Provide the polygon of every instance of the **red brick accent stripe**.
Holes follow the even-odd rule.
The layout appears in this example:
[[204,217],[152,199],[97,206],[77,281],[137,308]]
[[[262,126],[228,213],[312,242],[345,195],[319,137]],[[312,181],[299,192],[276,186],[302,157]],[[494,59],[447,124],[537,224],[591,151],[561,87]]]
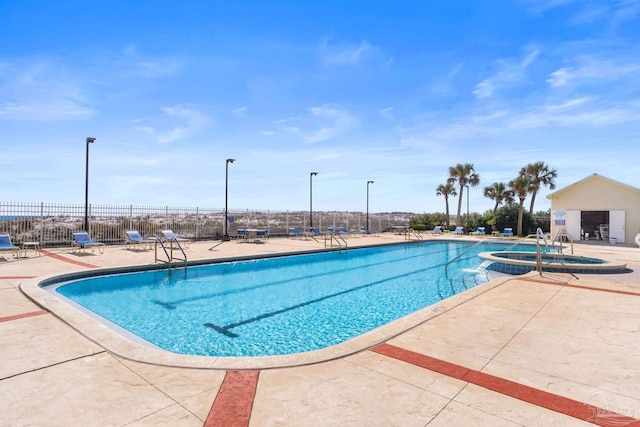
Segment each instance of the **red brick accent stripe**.
[[100,266],[95,265],[71,259],[55,253],[42,249],[41,248],[41,253],[54,259],[81,266],[89,268],[99,268]]
[[251,371],[228,371],[222,384],[203,427],[247,427],[249,423],[260,371],[253,370]]
[[388,344],[384,343],[371,349],[371,351],[470,383],[486,388],[511,397],[601,426],[611,426],[613,421],[617,425],[631,427],[640,427],[640,420],[618,414],[561,396],[468,368]]
[[19,319],[31,317],[48,313],[48,311],[44,310],[40,310],[38,311],[30,312],[21,314],[4,317],[0,317],[0,323]]
[[540,283],[558,286],[568,287],[589,290],[613,293],[627,295],[636,296],[640,296],[640,293],[629,291],[601,288],[580,285],[576,285],[550,281],[531,279],[520,279],[523,281],[531,282]]
[[35,276],[0,276],[0,280],[4,279],[7,280],[12,280],[27,279],[31,279],[37,277]]

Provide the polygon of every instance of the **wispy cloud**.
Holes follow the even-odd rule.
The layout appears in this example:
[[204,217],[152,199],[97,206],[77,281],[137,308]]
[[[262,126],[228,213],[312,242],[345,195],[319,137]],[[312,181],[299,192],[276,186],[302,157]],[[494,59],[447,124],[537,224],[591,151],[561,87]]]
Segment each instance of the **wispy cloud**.
[[594,98],[581,98],[558,105],[546,105],[532,109],[510,118],[506,125],[510,129],[519,129],[553,127],[571,127],[592,128],[638,121],[638,115],[640,111],[640,102],[636,101],[630,102],[623,102],[611,105],[598,106]]
[[388,119],[388,120],[393,119],[393,107],[385,107],[387,108],[379,109],[378,112],[383,118]]
[[298,135],[306,143],[314,143],[324,141],[336,136],[344,133],[358,124],[358,120],[350,113],[345,110],[334,108],[327,106],[320,106],[307,109],[312,115],[293,119],[287,119],[286,122],[299,122],[301,123],[283,127],[284,131]]
[[329,39],[324,39],[321,48],[321,56],[322,62],[326,65],[355,65],[369,58],[374,55],[377,49],[365,40],[355,44],[349,43],[337,44],[332,44]]
[[583,84],[601,84],[606,81],[624,81],[624,77],[629,77],[637,76],[640,71],[640,63],[623,63],[605,59],[601,59],[594,56],[584,56],[573,59],[574,65],[562,67],[550,74],[547,83],[552,87],[559,87]]
[[459,63],[454,65],[449,71],[444,78],[442,78],[431,85],[431,89],[433,93],[440,94],[448,94],[455,91],[456,87],[454,83],[455,78],[459,75],[463,68],[463,64]]
[[635,20],[640,16],[640,2],[637,0],[619,0],[615,2],[615,7],[612,20],[614,24],[619,24]]
[[129,45],[124,48],[120,54],[115,55],[113,60],[120,63],[116,68],[121,68],[121,72],[123,76],[128,77],[157,78],[176,74],[182,70],[186,65],[186,61],[184,58],[175,56],[153,56],[140,53],[135,45]]
[[247,107],[239,107],[241,108],[236,108],[232,110],[232,113],[237,116],[240,117],[244,117],[245,113],[248,109]]
[[73,75],[63,63],[50,59],[34,59],[12,64],[4,63],[0,70],[0,118],[19,120],[51,121],[83,118],[93,114],[91,97],[79,78]]
[[501,109],[482,114],[461,115],[449,118],[446,122],[441,120],[431,121],[423,126],[409,131],[403,140],[404,145],[425,147],[435,151],[443,142],[448,146],[454,142],[476,141],[483,138],[500,140],[507,135],[521,135],[532,130],[551,131],[555,132],[559,129],[575,129],[576,134],[586,130],[640,122],[640,100],[620,101],[606,104],[601,98],[594,96],[587,96],[567,99],[561,102],[550,102],[538,105],[521,107],[514,109]]
[[536,14],[540,14],[552,9],[574,3],[580,2],[584,2],[584,0],[525,0],[528,10]]
[[640,15],[640,2],[637,0],[616,0],[604,2],[596,2],[585,0],[526,0],[527,9],[534,14],[543,14],[553,9],[571,5],[573,14],[569,17],[568,22],[575,25],[591,24],[597,22],[606,22],[610,24],[615,28],[625,23],[636,20]]
[[535,60],[539,56],[540,52],[537,48],[529,47],[524,57],[520,59],[502,59],[497,61],[497,67],[498,69],[494,75],[477,84],[476,89],[472,92],[479,98],[484,98],[492,96],[495,92],[506,86],[511,86],[522,81],[526,75],[525,71]]
[[597,5],[592,3],[589,7],[587,7],[573,16],[570,20],[571,24],[580,25],[589,24],[605,20],[610,16],[610,9],[609,5],[601,4]]
[[163,115],[160,117],[140,119],[135,121],[137,129],[153,136],[159,144],[163,144],[180,141],[195,135],[207,124],[212,121],[203,114],[187,106],[180,105],[176,106],[162,108]]

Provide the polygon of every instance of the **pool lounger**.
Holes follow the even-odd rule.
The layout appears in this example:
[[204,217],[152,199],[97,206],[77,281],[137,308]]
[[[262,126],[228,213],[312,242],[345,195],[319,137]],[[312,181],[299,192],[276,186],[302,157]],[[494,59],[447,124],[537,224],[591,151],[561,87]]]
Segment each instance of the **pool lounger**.
[[72,245],[72,251],[77,252],[82,251],[87,248],[91,249],[92,253],[96,248],[97,247],[100,254],[104,253],[104,243],[93,241],[87,232],[75,232],[71,234],[73,235]]

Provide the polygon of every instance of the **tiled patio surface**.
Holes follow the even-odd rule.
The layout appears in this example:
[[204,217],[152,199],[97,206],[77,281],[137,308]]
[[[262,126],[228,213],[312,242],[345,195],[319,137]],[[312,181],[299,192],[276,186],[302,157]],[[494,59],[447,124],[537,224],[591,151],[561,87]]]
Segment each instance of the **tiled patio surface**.
[[[92,340],[25,296],[19,286],[33,278],[95,268],[153,263],[153,251],[131,251],[121,247],[108,247],[103,255],[71,253],[67,248],[45,251],[46,255],[0,261],[0,426],[367,426],[521,426],[640,425],[640,251],[637,247],[576,244],[575,254],[626,262],[632,272],[611,275],[552,274],[500,277],[424,310],[416,327],[396,326],[391,335],[369,342],[364,348],[337,355],[332,360],[283,368],[255,369],[197,369],[150,364],[131,360]],[[187,252],[190,260],[228,257],[324,248],[322,242],[273,238],[266,244],[241,244],[233,240],[209,250],[216,242],[195,242]],[[405,238],[390,233],[349,239],[350,247],[399,241]]]

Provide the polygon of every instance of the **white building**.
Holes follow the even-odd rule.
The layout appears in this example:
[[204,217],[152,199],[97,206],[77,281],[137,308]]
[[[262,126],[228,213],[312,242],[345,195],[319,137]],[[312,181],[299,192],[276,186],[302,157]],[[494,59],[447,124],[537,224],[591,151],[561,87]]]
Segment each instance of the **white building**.
[[584,239],[596,239],[609,240],[613,243],[633,243],[635,237],[640,231],[640,189],[594,173],[586,178],[550,194],[546,197],[551,200],[551,232],[553,236],[561,227],[573,240]]

